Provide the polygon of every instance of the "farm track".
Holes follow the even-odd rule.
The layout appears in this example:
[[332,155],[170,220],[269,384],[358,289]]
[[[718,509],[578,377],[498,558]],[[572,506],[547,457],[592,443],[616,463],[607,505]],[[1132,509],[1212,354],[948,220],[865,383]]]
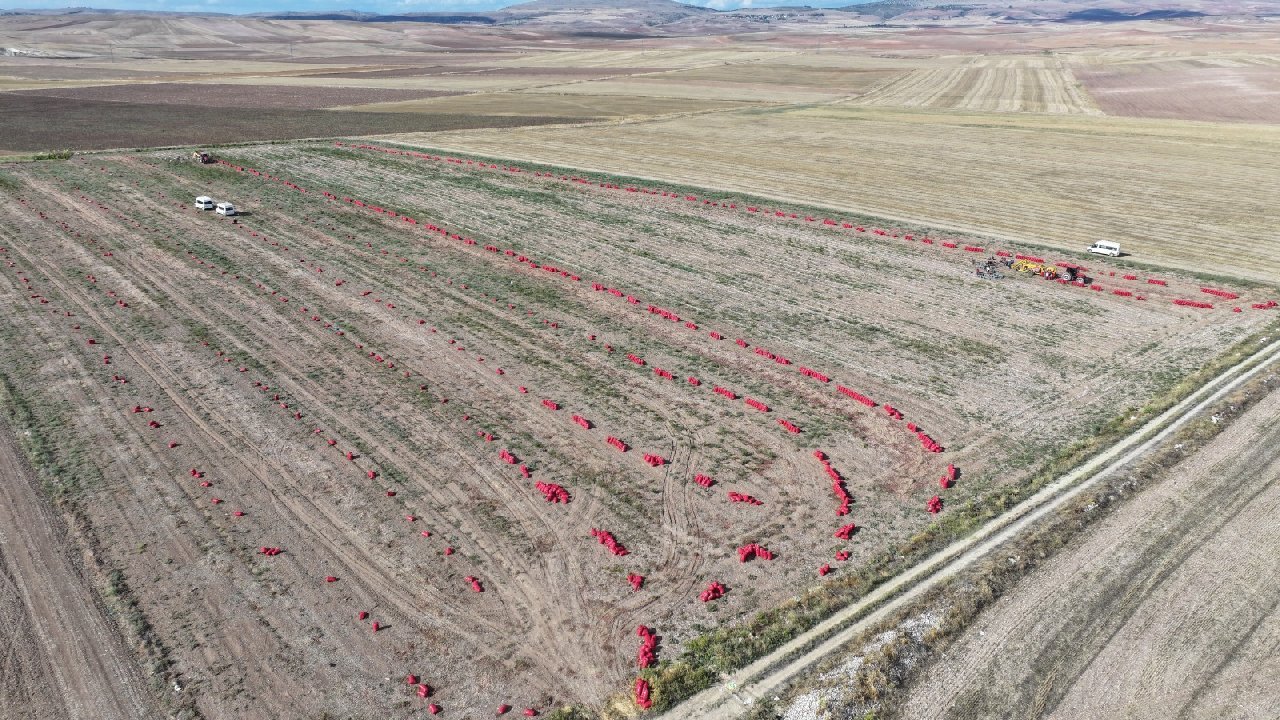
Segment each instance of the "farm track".
[[842,649],[860,635],[939,584],[967,568],[1111,474],[1120,470],[1163,442],[1191,420],[1249,380],[1268,370],[1280,356],[1280,341],[1275,341],[1235,364],[1182,401],[1085,464],[1057,480],[993,520],[968,537],[895,578],[821,624],[711,688],[668,711],[666,717],[693,718],[729,718],[741,716],[754,701],[769,696],[819,662]]

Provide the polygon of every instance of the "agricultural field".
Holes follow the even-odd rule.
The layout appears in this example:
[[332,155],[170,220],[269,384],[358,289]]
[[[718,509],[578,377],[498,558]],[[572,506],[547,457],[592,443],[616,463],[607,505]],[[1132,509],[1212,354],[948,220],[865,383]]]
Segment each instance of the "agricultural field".
[[877,108],[842,105],[749,109],[628,124],[453,132],[399,136],[404,143],[680,182],[932,224],[968,233],[1045,246],[1077,255],[1097,239],[1116,239],[1133,259],[1267,282],[1280,274],[1280,248],[1272,231],[1270,197],[1280,195],[1280,129],[1274,124],[1217,124],[1053,114],[988,113]]
[[753,104],[736,101],[720,101],[703,98],[692,99],[573,94],[490,92],[458,95],[420,100],[363,104],[343,109],[362,112],[440,114],[451,115],[513,116],[526,117],[535,112],[539,117],[562,117],[566,123],[578,119],[612,119],[642,118],[657,115],[725,110],[749,107]]
[[[6,582],[0,587],[0,625],[7,647],[0,665],[5,682],[0,685],[0,698],[7,717],[33,717],[46,718],[91,716],[111,720],[142,717],[149,705],[147,685],[131,649],[122,643],[115,627],[103,615],[95,586],[78,574],[68,529],[44,496],[37,472],[31,468],[8,428],[0,439],[0,540],[0,569]],[[14,397],[0,393],[0,401],[7,410]],[[71,534],[77,544],[85,538]]]
[[1173,467],[1169,478],[1139,496],[1090,535],[1032,575],[987,611],[910,693],[900,713],[912,718],[1033,717],[1073,718],[1118,717],[1272,718],[1280,712],[1280,665],[1274,650],[1280,639],[1274,580],[1280,570],[1273,549],[1280,540],[1280,529],[1273,518],[1280,498],[1280,395],[1274,391],[1209,445]]
[[[573,703],[628,716],[667,690],[654,674],[698,648],[713,628],[740,626],[799,594],[856,583],[859,570],[953,513],[979,511],[1035,471],[1045,458],[1142,408],[1227,347],[1274,319],[1277,289],[1091,258],[1087,288],[1015,273],[999,281],[975,277],[973,260],[1054,251],[788,202],[356,140],[224,148],[212,167],[177,161],[167,152],[94,155],[5,167],[0,179],[0,302],[0,375],[17,423],[46,437],[47,490],[100,539],[92,561],[142,622],[126,624],[170,707],[216,717],[406,716],[436,707],[443,717],[481,717],[505,706],[545,713]],[[235,202],[243,214],[232,220],[190,207],[197,193]]]
[[1273,57],[1154,59],[1081,68],[1075,74],[1097,103],[1107,114],[1120,116],[1262,123],[1280,122],[1280,59]]
[[[159,139],[163,145],[203,145],[252,140],[285,140],[305,135],[321,137],[337,135],[355,128],[368,133],[388,133],[484,127],[501,127],[566,122],[566,117],[454,114],[421,114],[335,111],[310,109],[270,108],[239,109],[213,106],[160,103],[127,103],[110,100],[90,100],[44,95],[20,95],[11,93],[0,107],[0,121],[5,127],[4,149],[13,153],[46,150],[59,152],[98,148],[125,148],[154,147]],[[163,126],[163,134],[157,137],[156,126]]]
[[[3,654],[0,707],[28,707],[40,717],[308,717],[532,716],[625,718],[666,709],[782,643],[991,518],[1223,366],[1239,341],[1275,333],[1280,262],[1272,199],[1280,196],[1280,129],[1274,26],[1233,3],[1231,23],[1210,16],[1165,22],[1053,22],[1066,4],[1014,3],[990,15],[944,8],[712,12],[652,0],[630,7],[537,6],[461,24],[181,16],[0,16],[0,154],[48,159],[0,165],[0,530],[1,596],[0,629],[31,652]],[[1275,394],[1159,485],[1002,598],[905,697],[906,717],[1136,715],[1275,715],[1266,646],[1276,639],[1265,586],[1276,459]],[[978,275],[980,262],[1012,259],[1086,266],[1087,283],[1058,283],[1008,269],[1000,280]],[[197,194],[236,203],[236,219],[192,208]],[[1099,238],[1120,241],[1124,257],[1102,259],[1083,250]],[[1111,686],[1156,702],[1097,704]],[[190,162],[195,147],[213,151],[215,165]]]
[[934,67],[908,72],[856,100],[854,104],[883,107],[946,109],[986,112],[1025,112],[1063,114],[1100,114],[1087,94],[1081,90],[1067,61],[1060,57],[1028,57],[984,56],[965,60],[948,67],[933,62]]

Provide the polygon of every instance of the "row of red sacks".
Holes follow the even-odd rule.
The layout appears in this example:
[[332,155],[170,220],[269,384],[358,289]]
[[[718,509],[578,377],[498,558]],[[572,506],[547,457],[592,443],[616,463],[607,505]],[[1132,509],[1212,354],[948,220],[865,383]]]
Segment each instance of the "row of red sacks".
[[[639,304],[639,300],[633,295],[625,295],[621,290],[614,288],[608,288],[599,282],[592,282],[593,290],[606,291],[617,297],[625,297],[630,304]],[[669,310],[649,303],[647,309],[652,314],[657,314],[673,321],[680,321],[679,315]],[[772,359],[780,364],[790,364],[790,360],[758,347],[755,352],[760,355]],[[869,407],[876,407],[875,403],[867,398],[841,385],[842,390]],[[829,381],[829,377],[805,367],[802,373],[825,382]],[[570,277],[575,280],[580,279],[576,275],[554,268],[548,268],[566,277]],[[538,267],[537,263],[521,254],[516,260],[529,263],[531,267]],[[629,354],[627,358],[638,364],[645,364],[643,359],[633,354]],[[735,342],[741,347],[748,348],[751,344],[739,337]],[[657,375],[670,379],[674,378],[668,371],[658,371]],[[729,395],[729,391],[719,388],[718,392],[735,399],[737,395]],[[902,415],[899,411],[894,410],[890,415],[896,419],[901,419]],[[686,326],[692,329],[697,329],[697,324],[687,321]],[[763,409],[754,401],[747,402],[757,409]],[[719,333],[712,332],[711,336],[715,339],[722,337]],[[690,383],[694,385],[701,384],[691,377]],[[787,428],[789,432],[794,432],[794,424]],[[487,249],[497,250],[496,246],[486,246]],[[428,229],[444,230],[430,225]],[[514,251],[505,251],[509,255],[515,255]],[[923,443],[927,450],[930,446],[927,443]],[[452,234],[449,237],[460,237]],[[934,448],[934,452],[940,451]]]
[[[444,157],[410,151],[403,151],[366,144],[350,147],[452,163],[456,165],[472,165],[483,168],[496,169],[496,164]],[[560,180],[569,180],[585,184],[596,184],[600,187],[608,189],[624,189],[617,184],[604,182],[594,183],[585,179],[576,177],[560,176]],[[630,186],[625,189],[629,192],[639,192],[666,197],[680,197],[679,194]],[[829,226],[839,225],[847,229],[854,229],[858,232],[866,232],[866,228],[846,222],[840,223],[830,219],[824,219],[823,224]],[[703,200],[704,204],[737,209],[737,203]],[[1043,258],[1017,253],[1016,258],[1039,262],[1046,262]],[[772,211],[775,216],[781,217],[798,218],[796,212]],[[985,247],[966,245],[963,250],[978,253],[985,252]],[[942,246],[952,249],[959,247],[958,242],[941,242]],[[520,168],[513,166],[503,166],[503,170],[511,172],[521,172]],[[874,235],[889,236],[888,232],[881,229],[872,229]],[[1149,279],[1148,284],[1167,285],[1165,280]],[[533,175],[540,177],[557,177],[552,173],[537,172]],[[750,206],[746,209],[750,212],[762,212],[760,207]],[[1007,258],[1011,253],[1001,250],[996,254]],[[685,199],[695,201],[700,198],[690,195],[683,195]],[[934,240],[927,238],[921,238],[921,243],[932,244]],[[910,233],[902,236],[906,240],[916,239]],[[814,222],[816,218],[805,215],[805,221]],[[1125,275],[1126,279],[1137,279],[1137,276]],[[1122,293],[1115,293],[1123,297],[1131,297]],[[899,238],[899,233],[894,233],[892,237]],[[1221,290],[1228,295],[1235,294]],[[771,211],[763,210],[767,215]],[[1206,288],[1205,292],[1214,292]],[[343,142],[337,145],[344,146]]]
[[[276,556],[284,553],[284,549],[277,546],[263,546],[258,549],[258,553],[270,557]],[[205,473],[196,468],[190,468],[191,477],[202,480],[201,487],[211,487],[212,483],[204,479]],[[473,576],[467,576],[464,580],[469,583],[475,592],[483,592],[483,588],[478,579]],[[131,413],[149,413],[154,412],[154,408],[138,404],[131,408]],[[417,692],[420,697],[426,697],[431,693],[428,685],[418,683]],[[290,405],[282,401],[278,393],[272,396],[272,400],[284,409],[289,409]],[[215,354],[227,363],[233,362],[230,357],[226,357],[222,351],[218,350]],[[253,384],[263,392],[268,392],[271,388],[260,382]],[[333,583],[338,581],[337,576],[329,575],[324,577],[325,583]],[[427,710],[433,714],[440,712],[439,706],[432,703]],[[531,708],[525,708],[524,715],[533,716],[538,713]],[[245,513],[237,509],[230,514],[236,517],[243,517]],[[118,375],[114,375],[113,380],[127,384],[127,380]],[[179,445],[176,441],[169,441],[168,446],[171,450]],[[373,470],[367,472],[369,479],[374,479],[377,475]],[[149,426],[155,428],[161,427],[159,423],[151,420]],[[380,629],[379,623],[375,621],[372,626],[375,633]],[[211,502],[217,504],[222,502],[221,498],[214,497]],[[337,441],[331,438],[327,442],[329,446],[335,445]],[[348,460],[352,460],[354,455],[348,450],[346,456]],[[499,713],[505,712],[508,706],[502,705],[499,709]],[[238,367],[238,372],[246,372],[248,367]],[[293,412],[295,419],[301,419],[301,413]],[[367,617],[367,613],[359,612],[360,619]],[[90,339],[87,344],[92,345],[96,344],[96,340]],[[89,282],[96,282],[96,278],[88,276]],[[387,491],[387,496],[394,496],[395,492]],[[411,684],[417,683],[416,678],[409,680]],[[377,362],[382,362],[384,358],[376,357]],[[10,261],[7,266],[15,267],[14,263]],[[423,531],[423,536],[429,535],[429,531]],[[413,516],[407,516],[410,521],[414,520]],[[198,260],[199,264],[205,264],[203,260]],[[321,429],[317,429],[315,433],[320,433]],[[314,315],[312,320],[319,320]],[[388,367],[395,367],[389,362]],[[71,316],[69,310],[66,315]],[[445,554],[449,554],[450,547]],[[555,489],[559,486],[550,486]],[[292,186],[289,182],[284,184]],[[202,343],[207,346],[208,342]]]

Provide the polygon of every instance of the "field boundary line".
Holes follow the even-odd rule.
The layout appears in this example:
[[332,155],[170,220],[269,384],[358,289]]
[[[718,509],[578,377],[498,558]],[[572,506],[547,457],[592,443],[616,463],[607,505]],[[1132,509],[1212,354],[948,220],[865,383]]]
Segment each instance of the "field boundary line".
[[991,551],[1162,442],[1212,404],[1280,359],[1280,339],[1275,341],[1223,371],[1188,396],[1106,450],[1051,483],[964,538],[880,586],[821,623],[744,668],[730,674],[718,684],[669,709],[662,717],[719,719],[742,716],[757,700],[770,695],[823,659],[850,643],[862,632],[987,555]]

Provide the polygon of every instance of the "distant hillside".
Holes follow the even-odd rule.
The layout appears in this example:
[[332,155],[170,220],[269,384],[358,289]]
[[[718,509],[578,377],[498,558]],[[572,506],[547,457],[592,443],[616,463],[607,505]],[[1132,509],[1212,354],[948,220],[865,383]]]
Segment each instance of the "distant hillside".
[[639,12],[715,13],[713,9],[667,0],[532,0],[503,8],[502,12],[512,14],[593,10],[601,9],[610,10],[623,10]]
[[1153,10],[1132,14],[1128,14],[1105,8],[1091,8],[1070,13],[1062,21],[1117,22],[1147,20],[1158,20],[1197,17],[1202,17],[1206,14],[1200,11],[1167,9],[1161,10]]
[[[1190,20],[1206,16],[1248,20],[1280,16],[1280,0],[894,0],[881,0],[837,8],[783,7],[747,7],[724,11],[668,0],[533,0],[497,10],[481,12],[400,13],[386,14],[360,11],[264,12],[241,17],[255,19],[365,23],[427,23],[458,26],[477,25],[510,27],[598,38],[679,37],[825,27],[834,29],[872,25],[917,26],[944,24],[957,27],[1017,23],[1113,23],[1133,21]],[[57,10],[2,10],[0,15],[115,19],[125,17],[228,17],[217,13],[181,13],[72,8]],[[254,33],[271,32],[263,27]]]
[[1202,17],[1263,17],[1280,16],[1280,0],[983,0],[975,2],[957,2],[950,0],[879,0],[869,3],[843,6],[840,11],[874,17],[897,24],[911,24],[963,17],[979,22],[984,18],[1005,21],[1113,22],[1180,19]]
[[269,13],[256,13],[247,16],[275,20],[319,20],[386,23],[391,22],[422,22],[444,24],[493,24],[497,21],[493,15],[482,13],[422,13],[400,14],[379,14],[354,11],[338,11],[313,13],[303,12]]

